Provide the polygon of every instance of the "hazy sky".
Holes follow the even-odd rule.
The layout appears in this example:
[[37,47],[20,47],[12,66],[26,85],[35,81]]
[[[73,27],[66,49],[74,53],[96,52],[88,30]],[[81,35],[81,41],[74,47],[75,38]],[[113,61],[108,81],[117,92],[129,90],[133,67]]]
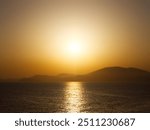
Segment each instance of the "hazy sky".
[[37,74],[45,74],[52,75],[60,73],[85,73],[105,67],[110,66],[115,66],[136,67],[145,69],[150,71],[150,0],[0,0],[0,78],[12,78],[29,76]]

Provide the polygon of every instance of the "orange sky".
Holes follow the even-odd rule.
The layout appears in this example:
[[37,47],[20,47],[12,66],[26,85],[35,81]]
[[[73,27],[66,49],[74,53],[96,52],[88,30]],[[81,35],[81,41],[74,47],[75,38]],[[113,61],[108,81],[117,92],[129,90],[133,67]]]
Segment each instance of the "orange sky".
[[[51,0],[48,1],[44,0],[21,0],[23,1],[17,0],[14,1],[10,0],[0,2],[0,69],[0,78],[14,78],[30,76],[37,74],[44,74],[53,75],[61,73],[71,73],[82,74],[105,67],[112,66],[138,67],[150,71],[150,36],[149,38],[150,30],[150,0],[132,0],[128,1],[120,0]],[[72,44],[75,49],[77,50],[72,49]]]

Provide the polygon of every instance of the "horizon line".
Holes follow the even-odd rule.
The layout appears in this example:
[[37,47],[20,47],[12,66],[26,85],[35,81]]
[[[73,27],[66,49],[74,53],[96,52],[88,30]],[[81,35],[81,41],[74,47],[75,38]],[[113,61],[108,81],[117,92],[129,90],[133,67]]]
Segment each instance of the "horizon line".
[[71,75],[75,76],[79,75],[77,76],[82,75],[84,75],[92,73],[98,71],[109,68],[117,68],[128,69],[132,69],[130,68],[134,69],[143,70],[141,71],[149,72],[150,74],[150,71],[148,70],[137,67],[132,67],[131,65],[131,67],[117,66],[108,66],[110,67],[105,67],[95,70],[82,74],[67,73],[64,72],[53,75],[49,74],[34,74],[30,76],[26,76],[22,77],[22,76],[14,78],[0,78],[0,80],[17,80],[25,78],[28,78],[36,76],[51,76],[55,77],[53,76],[65,75],[66,74],[67,75]]

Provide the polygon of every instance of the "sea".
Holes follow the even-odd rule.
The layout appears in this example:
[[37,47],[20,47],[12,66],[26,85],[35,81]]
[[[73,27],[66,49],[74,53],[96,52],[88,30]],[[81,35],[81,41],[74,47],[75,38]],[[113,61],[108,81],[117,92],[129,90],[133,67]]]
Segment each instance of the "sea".
[[150,83],[140,83],[110,82],[109,83],[105,82],[100,83],[98,82],[56,82],[52,83],[0,83],[0,113],[150,113]]

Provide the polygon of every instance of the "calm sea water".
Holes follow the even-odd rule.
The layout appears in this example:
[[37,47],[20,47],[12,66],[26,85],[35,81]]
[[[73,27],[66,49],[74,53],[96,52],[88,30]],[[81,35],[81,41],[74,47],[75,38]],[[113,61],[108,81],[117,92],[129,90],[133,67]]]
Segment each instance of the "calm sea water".
[[131,112],[150,112],[150,84],[142,83],[93,83],[71,82],[64,83],[0,83],[0,112],[93,112]]

